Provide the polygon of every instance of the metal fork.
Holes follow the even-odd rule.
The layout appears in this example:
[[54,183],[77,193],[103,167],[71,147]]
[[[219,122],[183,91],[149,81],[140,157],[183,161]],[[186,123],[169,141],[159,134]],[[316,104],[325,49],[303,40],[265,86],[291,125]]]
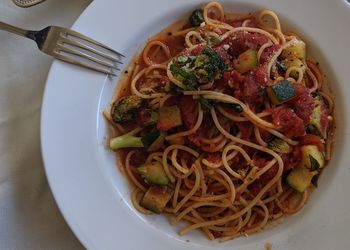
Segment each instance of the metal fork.
[[54,26],[49,26],[39,31],[34,31],[26,30],[1,22],[0,23],[0,29],[28,38],[36,42],[37,45],[40,50],[45,53],[52,56],[57,59],[103,73],[110,75],[116,75],[114,72],[120,70],[117,65],[122,63],[121,60],[122,54],[88,37],[72,30],[66,28]]

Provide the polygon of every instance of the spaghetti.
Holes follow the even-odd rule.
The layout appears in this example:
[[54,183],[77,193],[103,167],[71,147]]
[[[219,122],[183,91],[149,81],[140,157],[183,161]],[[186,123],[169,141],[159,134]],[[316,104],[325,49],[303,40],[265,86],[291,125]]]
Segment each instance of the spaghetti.
[[121,89],[109,112],[103,112],[117,135],[110,140],[110,148],[119,152],[119,160],[134,188],[131,197],[133,205],[141,214],[164,213],[171,215],[171,225],[185,220],[189,224],[178,233],[184,235],[195,229],[201,229],[210,240],[226,241],[241,235],[248,235],[260,231],[269,222],[299,211],[306,203],[312,190],[317,186],[317,180],[323,168],[331,158],[331,148],[334,132],[334,100],[325,87],[325,82],[318,64],[307,59],[305,42],[292,33],[284,33],[278,16],[270,10],[265,10],[253,15],[236,15],[225,13],[223,8],[218,2],[212,2],[192,12],[188,20],[181,20],[150,39],[141,54],[134,59],[121,79]]

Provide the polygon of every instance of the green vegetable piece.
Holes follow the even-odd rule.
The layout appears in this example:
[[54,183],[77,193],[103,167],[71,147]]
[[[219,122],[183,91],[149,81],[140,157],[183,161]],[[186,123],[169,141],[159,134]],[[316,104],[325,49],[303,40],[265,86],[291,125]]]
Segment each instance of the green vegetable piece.
[[303,166],[304,165],[299,165],[290,172],[286,179],[286,181],[292,188],[301,193],[303,192],[308,188],[310,184],[312,179],[317,173],[316,171],[312,172],[308,169]]
[[116,150],[122,148],[139,148],[144,147],[143,143],[142,142],[141,137],[136,137],[131,135],[125,134],[126,135],[119,136],[111,139],[110,142],[110,147],[112,150]]
[[207,71],[209,78],[211,78],[215,77],[215,75],[223,72],[227,67],[227,66],[224,61],[211,47],[207,46],[202,50],[201,55],[204,55],[208,57],[208,62],[205,68],[204,67],[205,71]]
[[325,162],[324,157],[322,153],[318,148],[317,146],[313,145],[305,145],[301,147],[302,157],[302,162],[304,166],[305,166],[311,170],[316,167],[316,165],[315,161],[316,161],[318,165],[317,168],[321,168],[323,167]]
[[198,82],[201,83],[205,83],[211,81],[211,78],[210,80],[208,72],[203,69],[199,69],[195,71],[195,74],[198,79]]
[[309,154],[310,165],[310,169],[311,171],[315,171],[319,169],[320,166],[317,160],[310,155]]
[[283,58],[297,58],[302,60],[306,58],[306,47],[305,43],[301,40],[297,39],[293,44],[282,51],[281,56]]
[[171,64],[169,69],[177,80],[182,81],[186,78],[187,74],[187,72],[183,70],[179,67],[174,64]]
[[172,196],[173,191],[170,187],[166,186],[151,186],[145,194],[140,203],[143,207],[155,213],[161,213],[166,205],[168,203]]
[[158,119],[158,112],[150,109],[143,109],[139,111],[142,113],[142,117],[143,117],[142,121],[142,125],[144,126],[148,126],[156,124]]
[[159,150],[164,144],[165,143],[165,139],[166,133],[164,132],[160,132],[159,136],[156,139],[148,148],[147,151],[151,151],[150,152]]
[[137,168],[138,173],[147,180],[148,183],[156,185],[167,185],[169,182],[169,180],[163,168],[162,164],[158,162],[153,162],[155,163],[151,163],[143,165]]
[[227,67],[223,59],[210,47],[206,46],[197,57],[190,57],[186,61],[186,56],[179,56],[170,66],[170,70],[174,76],[177,80],[182,82],[188,89],[192,88],[197,89],[198,83],[204,83],[211,82],[216,79],[220,78],[222,73]]
[[180,55],[177,59],[177,61],[178,65],[182,67],[182,66],[186,66],[186,64],[190,64],[195,61],[196,57],[194,56],[188,56]]
[[204,67],[209,61],[209,60],[208,56],[200,54],[201,55],[198,55],[195,61],[195,67],[200,68]]
[[268,96],[273,104],[277,105],[290,100],[296,96],[296,94],[291,82],[287,81],[288,80],[284,80],[280,82],[270,86],[267,88],[267,92]]
[[118,123],[132,120],[134,117],[134,111],[139,108],[145,103],[145,99],[139,97],[135,95],[131,95],[129,96],[125,96],[117,102],[116,102],[112,105],[111,112],[111,116],[114,122]]
[[177,59],[178,63],[185,64],[187,62],[188,58],[187,56],[179,56]]
[[189,23],[190,23],[192,27],[200,26],[200,24],[204,22],[203,11],[202,9],[197,9],[193,11],[189,18]]
[[270,142],[268,143],[268,147],[276,152],[286,154],[290,153],[292,149],[290,145],[285,141],[279,138],[275,138]]
[[310,121],[309,126],[310,131],[314,134],[320,136],[325,139],[327,138],[327,133],[326,129],[321,126],[321,112],[322,114],[321,106],[321,102],[319,97],[318,96],[314,98],[314,108],[311,117]]
[[247,72],[257,67],[258,63],[257,53],[256,50],[252,49],[248,49],[248,50],[239,55],[238,59],[237,59],[232,63],[234,64],[234,68],[242,74]]
[[159,116],[157,124],[157,128],[162,131],[166,131],[174,127],[176,127],[182,125],[181,111],[180,110],[177,106],[172,106],[168,107],[164,107],[159,110]]
[[160,135],[160,132],[158,131],[155,131],[151,132],[145,135],[141,138],[141,140],[145,148],[148,149]]
[[214,44],[218,44],[222,42],[221,41],[219,38],[214,37],[210,37],[209,40],[210,42]]
[[170,66],[170,70],[174,76],[177,80],[183,82],[184,85],[189,86],[196,86],[198,81],[198,80],[194,73],[192,72],[188,72],[182,68],[179,67],[174,64],[171,64]]

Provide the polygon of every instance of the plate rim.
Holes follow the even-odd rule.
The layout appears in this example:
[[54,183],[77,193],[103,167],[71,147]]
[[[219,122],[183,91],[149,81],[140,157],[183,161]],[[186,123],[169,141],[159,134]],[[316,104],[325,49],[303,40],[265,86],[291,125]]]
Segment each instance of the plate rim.
[[[44,148],[46,138],[45,131],[45,119],[47,119],[45,115],[42,115],[40,123],[41,127],[40,131],[41,143],[41,147],[43,156],[43,160],[45,168],[45,172],[48,179],[49,183],[51,189],[55,200],[63,216],[67,223],[80,241],[82,242],[85,247],[90,248],[97,248],[94,244],[89,238],[88,236],[83,233],[81,229],[78,229],[75,225],[76,223],[72,217],[66,211],[61,199],[62,194],[58,194],[55,190],[54,186],[56,185],[54,181],[50,175],[50,171],[48,165],[49,165],[47,157],[47,153],[45,147]],[[75,28],[79,22],[81,22],[82,18],[85,18],[93,7],[98,4],[102,4],[103,1],[93,1],[83,12],[79,17],[72,27]],[[49,72],[47,76],[46,85],[51,81],[51,77],[55,74],[54,72],[56,69],[57,65],[60,65],[60,62],[54,62],[50,68]],[[45,106],[47,103],[47,95],[48,88],[45,86],[43,102],[42,110],[42,114],[45,114]],[[104,77],[97,76],[96,79],[101,79]],[[254,0],[248,2],[256,2]],[[203,2],[201,1],[194,1],[197,2]],[[108,2],[107,0],[103,2]]]

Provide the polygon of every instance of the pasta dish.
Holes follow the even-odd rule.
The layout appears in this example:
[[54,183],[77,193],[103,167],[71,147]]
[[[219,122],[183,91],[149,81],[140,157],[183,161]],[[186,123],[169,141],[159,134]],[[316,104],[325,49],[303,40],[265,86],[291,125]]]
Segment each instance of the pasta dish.
[[197,229],[202,230],[210,240],[226,241],[241,235],[249,235],[259,231],[272,221],[297,212],[305,205],[311,193],[316,187],[320,174],[331,158],[335,124],[333,111],[334,103],[317,62],[309,59],[306,42],[295,33],[284,31],[277,15],[269,10],[246,14],[225,13],[223,7],[218,2],[211,2],[199,9],[193,10],[186,19],[177,22],[148,40],[140,55],[135,56],[121,77],[117,94],[109,111],[103,112],[113,129],[109,147],[117,152],[120,168],[131,182],[133,188],[131,199],[135,208],[142,214],[160,213],[168,215],[171,225],[185,220],[186,226],[179,231],[180,236]]

